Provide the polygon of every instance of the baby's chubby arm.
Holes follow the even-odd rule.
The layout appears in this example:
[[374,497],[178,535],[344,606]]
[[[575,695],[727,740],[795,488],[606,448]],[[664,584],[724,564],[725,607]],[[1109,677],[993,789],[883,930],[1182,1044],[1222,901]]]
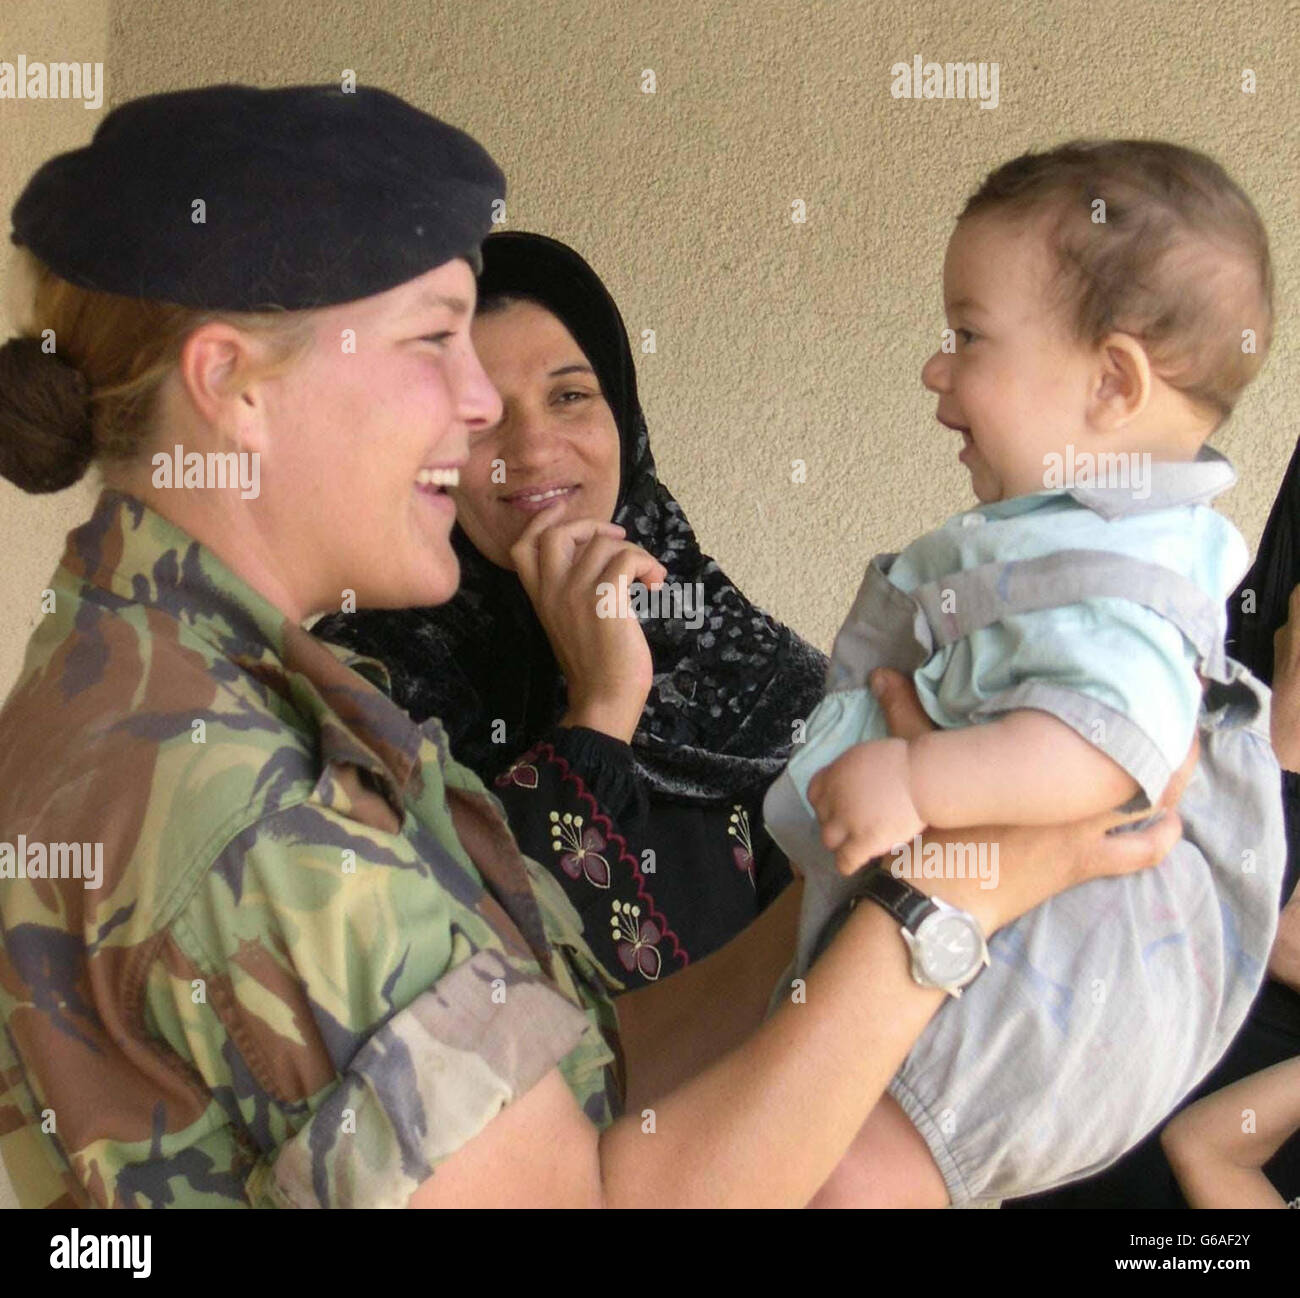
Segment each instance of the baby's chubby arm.
[[1138,792],[1138,784],[1119,765],[1060,720],[1046,712],[1020,709],[988,723],[952,730],[936,730],[909,740],[891,738],[853,746],[812,778],[807,796],[821,823],[823,845],[835,853],[837,868],[846,875],[927,827],[946,828],[992,824],[1042,825],[1075,821],[1120,806]]

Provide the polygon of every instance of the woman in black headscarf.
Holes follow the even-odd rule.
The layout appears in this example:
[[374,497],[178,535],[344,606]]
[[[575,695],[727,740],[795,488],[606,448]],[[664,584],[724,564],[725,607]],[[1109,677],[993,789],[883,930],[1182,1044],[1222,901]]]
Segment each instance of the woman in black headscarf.
[[[681,508],[658,478],[637,393],[631,348],[620,313],[595,272],[568,246],[535,233],[498,233],[485,240],[473,341],[505,405],[501,424],[474,439],[456,491],[459,519],[452,539],[462,567],[456,598],[438,607],[332,615],[315,632],[386,664],[394,697],[418,722],[436,714],[448,725],[452,752],[495,789],[523,851],[552,868],[582,916],[593,951],[630,989],[664,977],[722,945],[752,921],[789,882],[789,866],[761,825],[762,794],[787,761],[798,726],[822,696],[825,657],[748,601],[700,546]],[[545,582],[549,544],[583,546],[579,586]],[[636,609],[638,575],[663,587],[643,596],[651,617],[608,616]]]
[[[1300,726],[1300,446],[1298,442],[1265,528],[1256,559],[1229,603],[1227,651],[1273,689],[1272,742],[1282,770],[1288,861],[1281,895],[1283,915],[1265,979],[1245,1024],[1222,1060],[1180,1107],[1300,1053],[1300,899],[1295,890],[1300,868]],[[1184,1207],[1188,1206],[1167,1159],[1158,1130],[1103,1173],[1047,1194],[1005,1205],[1011,1207]],[[1299,1132],[1286,1141],[1263,1169],[1285,1200],[1300,1197],[1300,1136]]]

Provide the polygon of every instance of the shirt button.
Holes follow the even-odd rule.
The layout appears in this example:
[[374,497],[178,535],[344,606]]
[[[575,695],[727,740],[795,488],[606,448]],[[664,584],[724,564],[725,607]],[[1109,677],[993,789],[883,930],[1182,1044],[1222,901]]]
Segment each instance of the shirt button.
[[961,522],[963,527],[972,527],[984,524],[986,520],[982,514],[976,513],[969,513],[962,516]]

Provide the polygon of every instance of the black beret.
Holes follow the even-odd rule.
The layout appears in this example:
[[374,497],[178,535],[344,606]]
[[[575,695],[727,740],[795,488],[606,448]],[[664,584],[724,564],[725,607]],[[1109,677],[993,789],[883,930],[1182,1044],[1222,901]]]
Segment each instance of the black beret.
[[143,97],[122,104],[104,118],[88,146],[49,159],[33,176],[13,209],[13,243],[27,247],[61,277],[81,287],[207,309],[311,308],[346,302],[384,291],[459,256],[480,269],[479,245],[492,226],[492,204],[506,193],[504,176],[486,151],[470,136],[382,90],[370,87],[300,86],[271,89],[223,85]]

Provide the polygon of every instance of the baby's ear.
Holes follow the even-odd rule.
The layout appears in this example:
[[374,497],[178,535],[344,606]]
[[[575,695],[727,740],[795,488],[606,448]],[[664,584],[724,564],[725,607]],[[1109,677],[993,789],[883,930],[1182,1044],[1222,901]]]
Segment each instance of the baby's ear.
[[1088,413],[1089,422],[1102,429],[1118,428],[1142,412],[1151,395],[1152,373],[1149,359],[1140,341],[1129,334],[1117,331],[1106,336],[1097,347],[1097,371]]

